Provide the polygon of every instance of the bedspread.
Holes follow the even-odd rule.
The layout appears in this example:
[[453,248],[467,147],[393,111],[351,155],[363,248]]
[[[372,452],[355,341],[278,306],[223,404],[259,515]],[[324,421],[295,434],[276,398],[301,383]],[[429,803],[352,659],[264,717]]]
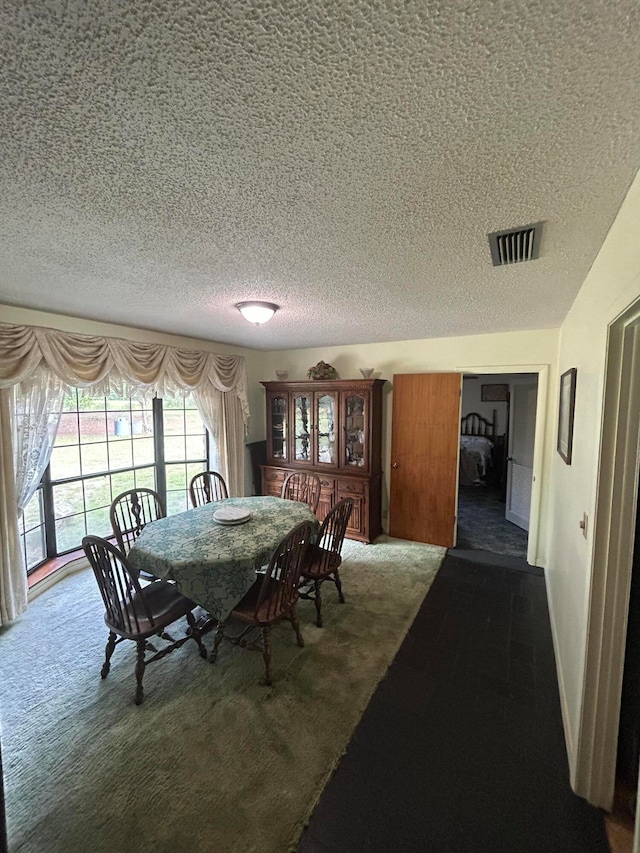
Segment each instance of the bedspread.
[[474,461],[478,469],[479,476],[485,478],[488,468],[492,466],[491,451],[493,447],[493,442],[488,438],[481,436],[477,436],[461,435],[461,445]]

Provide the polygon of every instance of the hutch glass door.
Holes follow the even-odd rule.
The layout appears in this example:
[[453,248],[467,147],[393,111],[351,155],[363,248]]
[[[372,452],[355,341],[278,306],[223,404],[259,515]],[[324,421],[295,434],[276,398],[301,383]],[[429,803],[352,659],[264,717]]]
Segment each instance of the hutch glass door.
[[345,423],[345,440],[343,465],[363,469],[367,465],[368,454],[367,450],[366,397],[353,393],[346,393],[344,401]]
[[311,442],[311,432],[312,400],[311,396],[305,393],[296,395],[293,399],[294,415],[294,461],[305,462],[310,462],[312,457]]
[[271,458],[278,460],[287,460],[287,395],[273,395],[270,402],[271,408]]
[[317,465],[337,465],[337,451],[335,426],[336,416],[336,398],[334,394],[318,392],[315,396],[315,421],[317,441],[316,445]]

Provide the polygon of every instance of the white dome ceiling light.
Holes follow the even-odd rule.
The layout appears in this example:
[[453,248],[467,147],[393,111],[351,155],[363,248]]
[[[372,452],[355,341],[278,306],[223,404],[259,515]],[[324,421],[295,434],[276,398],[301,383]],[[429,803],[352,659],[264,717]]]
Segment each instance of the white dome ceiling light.
[[269,321],[279,307],[273,303],[258,301],[245,301],[236,304],[236,307],[240,312],[249,322],[260,325]]

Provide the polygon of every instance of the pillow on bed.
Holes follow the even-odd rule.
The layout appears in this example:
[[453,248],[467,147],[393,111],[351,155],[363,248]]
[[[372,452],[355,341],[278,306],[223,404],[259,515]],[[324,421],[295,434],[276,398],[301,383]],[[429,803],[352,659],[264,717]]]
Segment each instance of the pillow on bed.
[[461,435],[461,442],[465,447],[479,450],[484,450],[489,451],[493,446],[493,442],[486,437],[478,436],[473,436]]

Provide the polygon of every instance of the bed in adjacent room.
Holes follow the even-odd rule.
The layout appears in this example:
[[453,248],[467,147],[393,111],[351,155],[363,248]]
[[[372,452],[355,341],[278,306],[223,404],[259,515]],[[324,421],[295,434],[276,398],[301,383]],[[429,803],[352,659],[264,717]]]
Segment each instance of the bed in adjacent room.
[[492,421],[475,412],[469,413],[461,418],[460,453],[460,485],[478,484],[484,481],[492,465],[492,451],[494,447],[496,426],[496,412],[494,409]]

